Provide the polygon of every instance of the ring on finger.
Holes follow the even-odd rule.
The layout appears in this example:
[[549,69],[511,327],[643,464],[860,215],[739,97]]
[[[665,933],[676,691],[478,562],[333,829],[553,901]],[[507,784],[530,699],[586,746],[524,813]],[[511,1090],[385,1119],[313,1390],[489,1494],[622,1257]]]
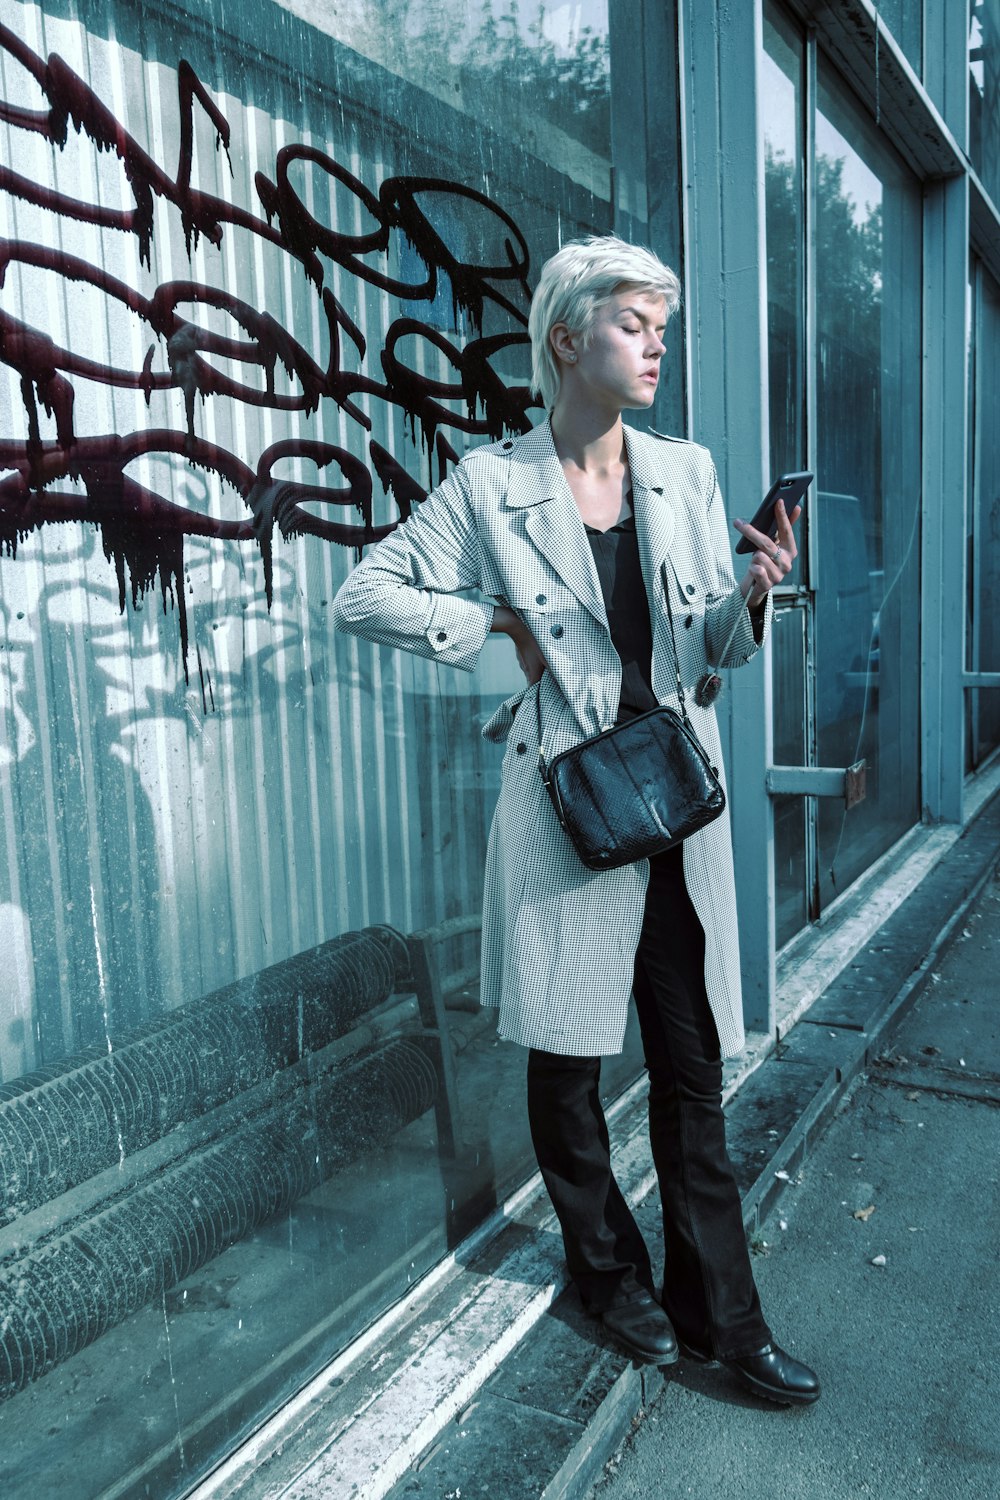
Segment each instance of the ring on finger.
[[783,555],[784,550],[781,546],[777,547],[772,555],[772,560],[776,563],[778,563]]

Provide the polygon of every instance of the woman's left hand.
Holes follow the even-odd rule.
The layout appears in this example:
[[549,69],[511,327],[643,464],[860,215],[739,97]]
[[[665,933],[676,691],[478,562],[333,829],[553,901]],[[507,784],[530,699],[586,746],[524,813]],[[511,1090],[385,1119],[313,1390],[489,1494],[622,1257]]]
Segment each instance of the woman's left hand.
[[779,500],[775,508],[778,535],[776,542],[744,520],[736,519],[732,523],[756,549],[740,587],[749,608],[759,608],[769,591],[789,573],[797,556],[797,548],[792,527],[801,513],[801,505],[796,505],[788,517],[783,501]]

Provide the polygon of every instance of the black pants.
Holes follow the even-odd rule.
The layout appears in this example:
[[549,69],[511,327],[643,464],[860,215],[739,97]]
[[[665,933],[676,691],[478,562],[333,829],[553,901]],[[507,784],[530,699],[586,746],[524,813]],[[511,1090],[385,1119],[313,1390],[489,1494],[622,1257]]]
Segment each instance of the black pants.
[[[665,1247],[664,1306],[680,1337],[725,1359],[749,1354],[771,1339],[755,1288],[743,1226],[740,1197],[726,1148],[721,1096],[722,1068],[718,1037],[704,985],[704,934],[685,887],[681,849],[653,858],[643,924],[636,956],[634,991],[649,1081],[649,1128],[662,1205]],[[647,1247],[611,1171],[608,1131],[599,1097],[600,1059],[561,1056],[532,1049],[528,1060],[528,1113],[535,1154],[561,1225],[569,1270],[587,1308],[597,1312],[654,1285]]]

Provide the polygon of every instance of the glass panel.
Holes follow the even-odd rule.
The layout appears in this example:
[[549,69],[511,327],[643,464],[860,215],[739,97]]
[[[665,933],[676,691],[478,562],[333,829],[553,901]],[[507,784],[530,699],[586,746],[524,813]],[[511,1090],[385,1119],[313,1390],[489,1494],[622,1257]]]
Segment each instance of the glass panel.
[[923,33],[923,0],[878,0],[877,11],[880,18],[890,31],[909,61],[918,77],[922,76],[923,66],[922,55]]
[[969,45],[970,86],[969,93],[969,156],[977,174],[996,205],[1000,205],[1000,0],[969,0],[970,16]]
[[[772,631],[772,653],[774,717],[773,760],[776,765],[802,765],[807,764],[805,608],[775,610]],[[803,927],[808,919],[806,845],[807,800],[800,797],[776,797],[774,802],[776,942],[779,947]]]
[[[968,667],[973,670],[1000,673],[1000,612],[989,605],[1000,596],[1000,286],[982,269],[978,279],[980,291],[975,343],[973,389],[973,503],[976,513],[969,573],[972,627],[969,633]],[[972,713],[972,764],[977,765],[1000,743],[1000,689],[973,690],[966,694]]]
[[[478,1006],[478,907],[501,754],[476,732],[521,678],[507,640],[491,639],[473,676],[333,633],[329,604],[360,548],[405,513],[469,445],[528,425],[525,320],[536,267],[563,239],[612,226],[607,3],[424,3],[192,5],[192,20],[121,0],[10,3],[0,38],[0,158],[16,175],[0,198],[6,274],[0,294],[0,821],[0,1177],[7,1189],[0,1231],[0,1438],[8,1493],[87,1497],[180,1495],[248,1429],[391,1303],[534,1168],[523,1108],[523,1051],[497,1044],[492,1014]],[[603,1075],[609,1097],[641,1068],[635,1029]]]
[[[805,223],[803,188],[802,98],[803,46],[797,32],[776,7],[766,6],[764,16],[764,50],[760,59],[760,97],[765,164],[770,452],[771,476],[804,469],[806,460],[805,406],[804,263]],[[800,554],[787,581],[793,584],[803,581],[808,521],[808,507],[798,524]]]
[[819,763],[843,767],[864,756],[868,763],[867,800],[847,814],[832,798],[819,802],[820,889],[825,904],[919,817],[918,602],[920,460],[920,203],[918,189],[869,121],[821,66],[816,127],[817,491],[813,512],[816,543],[816,667]]
[[[806,460],[804,277],[805,218],[803,158],[803,41],[776,4],[765,6],[759,85],[764,151],[770,448],[771,476],[804,468]],[[777,609],[773,629],[773,755],[775,764],[804,765],[808,759],[804,610]],[[809,804],[800,797],[774,798],[776,941],[780,947],[807,922],[806,824]],[[797,524],[800,553],[788,581],[801,584],[806,572],[808,509]]]

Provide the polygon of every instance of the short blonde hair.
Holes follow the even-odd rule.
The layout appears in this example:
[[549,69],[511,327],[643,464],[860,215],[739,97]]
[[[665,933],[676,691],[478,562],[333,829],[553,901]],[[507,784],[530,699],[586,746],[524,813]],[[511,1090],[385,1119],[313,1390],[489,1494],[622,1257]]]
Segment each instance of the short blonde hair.
[[547,411],[553,409],[558,395],[562,375],[548,335],[555,324],[564,323],[586,343],[598,307],[608,302],[618,291],[631,287],[647,296],[664,297],[668,319],[679,305],[681,286],[674,272],[645,247],[632,245],[615,235],[590,237],[567,243],[543,265],[530,308],[528,328],[532,352],[532,391],[540,395]]

